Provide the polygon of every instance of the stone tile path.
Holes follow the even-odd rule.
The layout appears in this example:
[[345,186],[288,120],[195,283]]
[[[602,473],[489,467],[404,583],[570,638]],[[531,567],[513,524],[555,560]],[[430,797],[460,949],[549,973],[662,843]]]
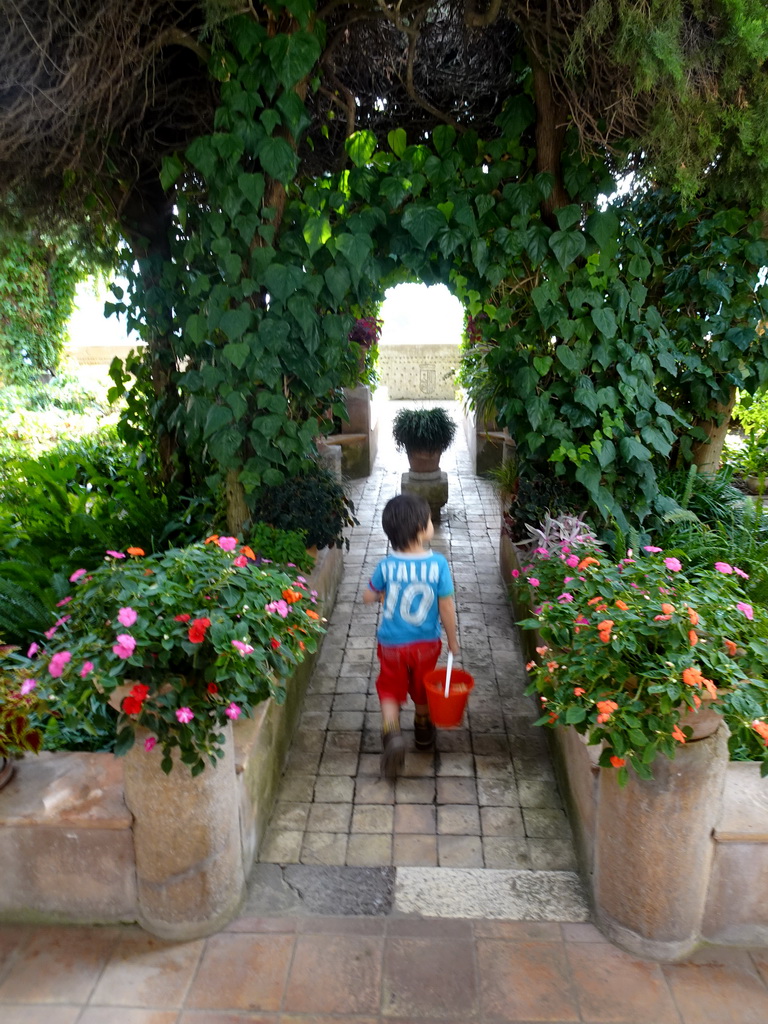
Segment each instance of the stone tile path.
[[[498,552],[500,509],[492,483],[475,476],[462,430],[440,463],[449,476],[449,497],[432,545],[448,557],[454,577],[463,666],[476,678],[463,729],[439,731],[435,753],[417,753],[412,750],[412,710],[403,710],[402,723],[409,749],[403,774],[394,783],[379,776],[380,716],[376,691],[375,635],[378,606],[364,606],[361,598],[374,567],[388,548],[379,520],[385,502],[400,491],[401,473],[408,469],[406,455],[395,452],[390,423],[399,403],[387,404],[380,419],[379,450],[373,475],[348,485],[361,524],[350,531],[350,550],[345,557],[345,574],[310,688],[271,822],[260,851],[261,863],[555,870],[576,869],[571,835],[542,733],[531,725],[538,715],[533,699],[524,696],[525,670],[499,567]],[[455,403],[440,403],[460,422],[460,409]]]

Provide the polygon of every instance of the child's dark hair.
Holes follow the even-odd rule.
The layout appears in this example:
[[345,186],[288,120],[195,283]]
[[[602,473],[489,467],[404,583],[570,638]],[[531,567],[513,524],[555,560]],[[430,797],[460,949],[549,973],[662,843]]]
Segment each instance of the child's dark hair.
[[431,513],[429,504],[422,498],[412,494],[400,494],[387,502],[382,514],[382,526],[393,548],[398,551],[404,550],[416,541],[419,533],[427,528]]

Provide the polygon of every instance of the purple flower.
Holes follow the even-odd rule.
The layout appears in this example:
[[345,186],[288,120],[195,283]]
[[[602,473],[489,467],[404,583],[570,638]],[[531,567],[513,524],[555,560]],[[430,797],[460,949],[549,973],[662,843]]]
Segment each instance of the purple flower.
[[546,548],[540,547],[535,549],[535,553],[539,555],[543,559],[547,559],[551,556],[549,552]]
[[31,678],[27,678],[22,684],[20,690],[21,695],[25,695],[32,691],[36,687],[37,683],[35,679]]
[[234,640],[233,639],[232,644],[240,653],[244,657],[254,651],[254,647],[242,641]]
[[106,554],[114,558],[119,559],[123,559],[127,556],[124,553],[112,550],[106,550]]
[[91,661],[85,661],[79,673],[83,679],[93,671],[94,665]]
[[62,677],[64,667],[71,659],[71,652],[67,651],[62,651],[53,655],[50,661],[48,668],[49,674],[54,677]]
[[156,738],[153,736],[147,736],[144,741],[144,748],[146,752],[151,752],[154,748],[157,742]]
[[183,724],[187,724],[194,718],[194,714],[190,708],[185,706],[176,710],[175,714],[178,721]]
[[558,603],[569,603],[574,600],[573,595],[567,592],[564,592],[559,595],[557,599]]
[[669,557],[664,559],[664,564],[670,571],[675,572],[681,571],[682,565],[678,559],[674,557]]
[[28,649],[27,653],[27,657],[31,658],[38,652],[40,648],[37,642],[32,642]]
[[512,578],[517,578],[521,575],[518,569],[513,569],[512,571],[511,569],[511,574]]
[[743,613],[748,620],[753,620],[754,615],[753,611],[753,607],[748,603],[742,602],[738,602],[736,605],[737,610]]
[[136,640],[129,634],[117,634],[116,642],[112,648],[113,652],[119,657],[125,659],[129,658],[133,655],[136,645]]
[[535,577],[527,577],[527,581],[532,587],[536,587],[540,586],[540,580]]
[[232,701],[225,710],[225,714],[234,721],[239,717],[242,712],[241,708]]
[[714,569],[723,574],[731,574],[734,572],[734,568],[728,563],[719,561],[714,563]]
[[83,568],[74,571],[73,574],[69,578],[69,582],[75,582],[79,579],[84,575],[85,575],[87,570]]
[[277,612],[285,619],[289,613],[289,608],[285,600],[281,599],[280,600],[271,602],[265,606],[265,610],[269,613]]
[[580,559],[575,555],[571,555],[565,560],[565,564],[570,568],[575,568],[578,566]]
[[54,635],[57,630],[56,624],[43,633],[47,639],[51,639]]
[[137,621],[137,613],[132,607],[124,607],[119,609],[117,616],[118,622],[122,625],[128,627],[132,626]]
[[219,547],[226,552],[232,552],[237,546],[238,542],[235,537],[220,537],[217,542]]

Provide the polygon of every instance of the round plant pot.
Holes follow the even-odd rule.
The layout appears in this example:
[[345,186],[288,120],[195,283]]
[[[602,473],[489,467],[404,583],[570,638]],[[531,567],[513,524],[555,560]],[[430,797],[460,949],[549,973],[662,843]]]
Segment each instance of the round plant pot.
[[13,776],[15,770],[15,766],[12,759],[3,756],[0,760],[0,789],[4,788],[10,781]]
[[417,473],[432,473],[439,470],[440,458],[442,453],[438,450],[434,451],[428,451],[411,449],[406,451],[411,471]]
[[681,714],[679,725],[681,729],[690,727],[693,734],[687,742],[692,742],[704,739],[712,735],[719,729],[723,722],[723,717],[709,706],[710,702],[702,699],[702,704],[698,712],[687,708]]

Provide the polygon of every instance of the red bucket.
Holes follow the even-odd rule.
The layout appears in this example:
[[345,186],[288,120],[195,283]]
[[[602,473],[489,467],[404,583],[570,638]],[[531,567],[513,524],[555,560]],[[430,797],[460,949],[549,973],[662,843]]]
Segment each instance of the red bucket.
[[460,727],[469,695],[474,685],[474,678],[465,670],[453,668],[451,675],[449,693],[445,697],[446,668],[437,668],[425,674],[424,681],[431,720],[438,728]]

